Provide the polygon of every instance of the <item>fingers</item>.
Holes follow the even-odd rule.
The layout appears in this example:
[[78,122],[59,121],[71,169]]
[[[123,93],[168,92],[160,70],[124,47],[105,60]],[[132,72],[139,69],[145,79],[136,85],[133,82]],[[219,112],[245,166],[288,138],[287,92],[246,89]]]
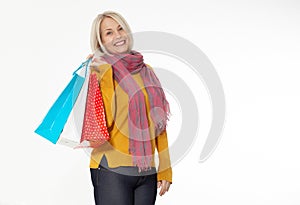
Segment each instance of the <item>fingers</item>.
[[103,65],[101,64],[106,64],[106,62],[99,58],[94,58],[92,61],[93,63]]
[[162,182],[158,182],[158,188],[160,188],[159,196],[160,195],[161,196],[165,194],[169,189],[170,185],[170,182],[169,182],[165,180],[160,181]]
[[92,63],[91,66],[97,66],[105,64],[107,64],[107,62],[106,62],[102,59],[97,57],[95,58],[93,58],[94,57],[94,54],[89,54],[86,59],[91,59],[92,58],[94,59],[92,59]]
[[89,59],[93,57],[94,55],[93,54],[89,54],[86,59]]
[[92,63],[91,61],[90,67],[92,71],[101,72],[97,69],[99,69],[99,66],[106,64],[108,64],[106,62],[99,58],[93,58]]

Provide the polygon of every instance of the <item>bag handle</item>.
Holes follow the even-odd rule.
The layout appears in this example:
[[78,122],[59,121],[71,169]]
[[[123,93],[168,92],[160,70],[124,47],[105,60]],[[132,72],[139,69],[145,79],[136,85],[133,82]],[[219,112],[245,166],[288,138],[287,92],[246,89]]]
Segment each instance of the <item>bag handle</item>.
[[[84,67],[85,65],[85,68],[87,68],[87,67],[90,62],[92,58],[89,58],[89,59],[83,62],[73,73],[73,75],[75,75],[77,71]],[[86,78],[87,70],[87,69],[86,69],[85,76]]]

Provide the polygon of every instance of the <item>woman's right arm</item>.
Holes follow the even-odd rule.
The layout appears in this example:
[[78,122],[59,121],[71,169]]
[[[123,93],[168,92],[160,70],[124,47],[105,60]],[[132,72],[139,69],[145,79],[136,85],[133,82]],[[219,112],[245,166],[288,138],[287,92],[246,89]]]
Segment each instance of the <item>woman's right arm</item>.
[[91,68],[91,74],[96,74],[98,80],[101,93],[103,99],[104,109],[105,109],[106,121],[108,129],[113,125],[114,117],[113,109],[114,97],[114,86],[113,73],[111,65],[106,63],[101,63],[103,64],[99,64],[96,66],[91,65],[90,70]]
[[106,118],[106,121],[108,129],[113,125],[114,117],[113,109],[114,109],[113,105],[114,101],[114,86],[113,73],[111,65],[106,62],[102,60],[94,54],[88,54],[87,59],[93,58],[92,59],[92,61],[90,65],[91,73],[91,74],[95,73],[97,76],[98,81],[103,100]]

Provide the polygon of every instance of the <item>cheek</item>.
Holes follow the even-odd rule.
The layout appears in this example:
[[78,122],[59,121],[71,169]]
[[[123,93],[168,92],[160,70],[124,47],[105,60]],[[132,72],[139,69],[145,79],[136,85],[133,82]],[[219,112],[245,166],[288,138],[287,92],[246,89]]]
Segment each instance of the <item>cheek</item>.
[[121,34],[122,36],[126,36],[127,38],[127,32],[123,31]]
[[109,36],[104,36],[102,39],[102,44],[110,44],[108,43],[112,42],[113,38]]

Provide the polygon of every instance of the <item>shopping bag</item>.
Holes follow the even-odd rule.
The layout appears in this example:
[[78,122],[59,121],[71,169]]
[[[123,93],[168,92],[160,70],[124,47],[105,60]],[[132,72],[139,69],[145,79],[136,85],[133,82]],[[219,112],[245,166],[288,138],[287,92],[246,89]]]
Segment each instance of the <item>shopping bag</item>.
[[80,141],[82,133],[84,117],[86,104],[89,81],[90,69],[85,70],[83,69],[78,72],[79,75],[84,76],[85,76],[85,80],[83,85],[79,93],[79,94],[67,121],[61,134],[57,142],[57,144],[63,145],[72,148],[77,148],[80,143]]
[[90,69],[88,69],[86,74],[86,79],[84,83],[68,119],[62,132],[56,144],[58,144],[70,147],[75,149],[82,148],[93,148],[98,147],[111,138],[106,124],[106,119],[104,105],[101,90],[96,73],[90,73]]
[[107,126],[104,105],[103,100],[100,88],[97,77],[95,73],[89,75],[89,83],[86,104],[84,118],[80,142],[82,145],[84,141],[92,141],[99,146],[105,142],[106,141],[110,139],[110,135],[109,135]]
[[64,126],[68,118],[85,80],[85,76],[81,76],[76,73],[81,69],[85,69],[85,72],[87,72],[90,59],[81,64],[80,67],[73,72],[73,76],[71,80],[55,102],[51,107],[41,123],[34,132],[36,133],[53,143],[56,144],[64,128]]

